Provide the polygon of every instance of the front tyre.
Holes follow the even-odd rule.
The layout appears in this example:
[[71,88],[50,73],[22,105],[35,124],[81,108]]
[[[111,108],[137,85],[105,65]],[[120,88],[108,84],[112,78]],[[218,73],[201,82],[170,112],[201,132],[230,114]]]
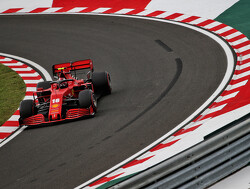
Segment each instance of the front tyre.
[[90,108],[92,105],[92,107],[95,113],[97,109],[97,101],[94,94],[92,90],[87,90],[89,89],[81,91],[80,90],[79,97],[79,107],[82,108]]
[[22,102],[21,100],[20,106],[20,110],[19,108],[20,112],[20,118],[25,119],[23,118],[27,118],[33,115],[34,113],[34,105],[33,100],[23,100]]

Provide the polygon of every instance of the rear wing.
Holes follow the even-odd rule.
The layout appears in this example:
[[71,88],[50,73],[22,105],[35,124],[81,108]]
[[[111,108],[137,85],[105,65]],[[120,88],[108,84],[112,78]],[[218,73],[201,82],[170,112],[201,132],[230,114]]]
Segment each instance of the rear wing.
[[93,63],[91,59],[86,59],[88,60],[83,60],[77,61],[70,63],[65,63],[57,64],[52,66],[53,73],[53,77],[54,76],[58,75],[56,74],[61,72],[61,70],[66,69],[69,71],[79,70],[84,69],[91,69],[92,72],[93,70]]

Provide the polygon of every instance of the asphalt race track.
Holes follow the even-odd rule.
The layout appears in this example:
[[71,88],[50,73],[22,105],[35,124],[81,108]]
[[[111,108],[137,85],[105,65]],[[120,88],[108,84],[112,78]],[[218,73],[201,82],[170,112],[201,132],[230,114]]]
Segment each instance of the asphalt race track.
[[113,90],[112,94],[101,99],[98,105],[98,112],[95,118],[81,120],[50,126],[27,129],[0,149],[0,188],[10,189],[49,188],[57,189],[75,187],[101,173],[129,157],[148,145],[172,129],[190,115],[204,103],[215,90],[223,78],[226,68],[226,57],[222,48],[213,40],[195,31],[176,25],[139,19],[90,15],[28,15],[24,16],[0,16],[0,52],[16,55],[29,59],[41,65],[52,74],[51,69],[53,64],[90,58],[94,61],[95,71],[108,71],[111,75]]

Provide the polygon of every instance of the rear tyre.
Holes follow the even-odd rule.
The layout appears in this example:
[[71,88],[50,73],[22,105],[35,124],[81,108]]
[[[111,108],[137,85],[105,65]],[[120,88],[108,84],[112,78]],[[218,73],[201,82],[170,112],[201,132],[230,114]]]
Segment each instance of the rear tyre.
[[92,106],[94,110],[95,113],[97,109],[97,101],[92,90],[84,90],[80,92],[79,95],[79,104],[80,108],[90,108]]
[[26,118],[32,116],[34,112],[34,105],[33,100],[25,100],[21,101],[20,106],[20,110],[19,108],[20,112],[20,118]]
[[102,95],[106,95],[111,94],[112,89],[111,85],[111,81],[110,74],[107,72],[96,72],[94,73],[93,73],[92,77],[92,81],[94,88],[95,93],[101,94]]

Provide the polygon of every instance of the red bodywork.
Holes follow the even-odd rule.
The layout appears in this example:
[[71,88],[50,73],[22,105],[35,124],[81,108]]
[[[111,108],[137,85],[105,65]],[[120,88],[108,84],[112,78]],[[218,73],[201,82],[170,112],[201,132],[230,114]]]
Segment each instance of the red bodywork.
[[[34,97],[36,92],[38,98],[34,98],[34,107],[38,107],[43,103],[48,105],[50,107],[47,107],[48,110],[43,112],[38,110],[34,110],[34,115],[30,117],[26,118],[21,121],[21,125],[39,125],[39,124],[56,122],[70,119],[74,119],[79,118],[83,116],[90,115],[94,115],[95,111],[94,107],[90,106],[89,108],[81,108],[77,107],[75,103],[77,102],[79,92],[85,89],[90,89],[94,92],[93,84],[87,80],[81,79],[77,79],[71,74],[76,70],[86,69],[90,69],[91,74],[93,71],[93,65],[91,60],[84,60],[71,63],[65,63],[53,65],[53,75],[59,79],[57,81],[53,81],[49,84],[51,85],[49,89],[37,88],[37,90],[33,95]],[[68,106],[72,101],[72,107]]]

